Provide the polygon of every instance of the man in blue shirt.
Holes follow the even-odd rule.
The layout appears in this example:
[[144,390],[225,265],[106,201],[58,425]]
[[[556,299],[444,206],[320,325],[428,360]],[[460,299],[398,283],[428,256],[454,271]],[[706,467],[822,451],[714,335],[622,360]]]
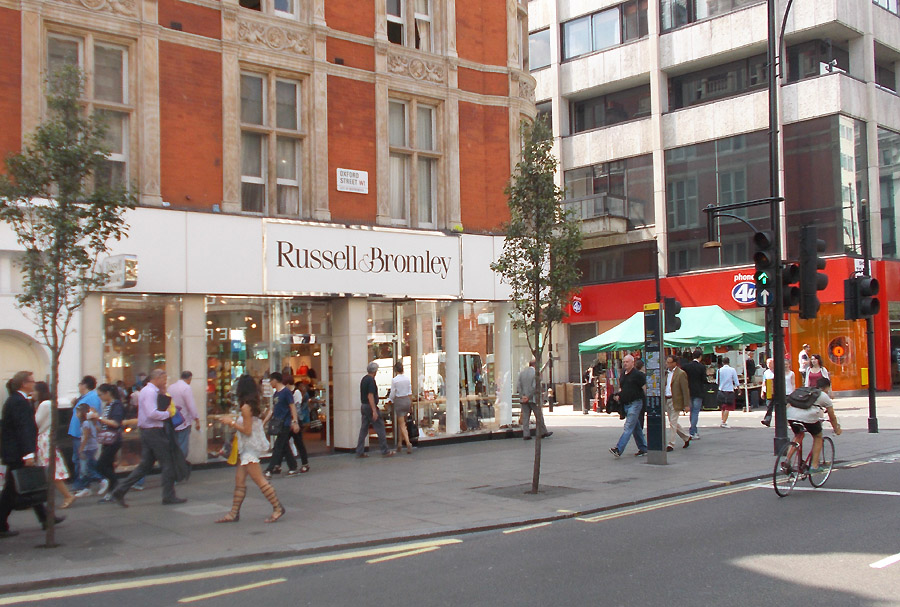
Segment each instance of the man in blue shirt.
[[293,476],[299,474],[296,460],[290,449],[291,434],[300,428],[292,392],[285,386],[283,375],[279,372],[272,372],[268,378],[275,391],[273,395],[273,405],[270,418],[275,424],[279,426],[270,461],[264,475],[268,479],[280,468],[282,460],[286,460],[289,470],[286,476]]
[[736,398],[735,391],[739,386],[738,376],[736,370],[729,365],[729,358],[724,356],[722,365],[718,370],[718,391],[717,400],[721,408],[722,422],[719,427],[725,428],[729,428],[727,421],[730,411],[734,411],[736,406]]
[[77,486],[79,481],[79,472],[80,468],[79,459],[79,451],[82,433],[80,422],[74,412],[78,405],[85,403],[91,407],[95,412],[99,414],[102,406],[100,398],[96,391],[96,378],[86,374],[78,385],[79,391],[81,395],[73,406],[72,410],[73,414],[68,429],[68,433],[72,440],[73,451],[72,458],[72,467],[71,482]]

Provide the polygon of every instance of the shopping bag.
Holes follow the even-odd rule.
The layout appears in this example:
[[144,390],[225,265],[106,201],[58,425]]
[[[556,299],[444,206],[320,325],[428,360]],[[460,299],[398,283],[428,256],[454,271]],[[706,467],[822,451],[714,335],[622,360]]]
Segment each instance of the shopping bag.
[[238,438],[236,433],[233,438],[231,449],[227,462],[230,465],[236,465],[238,462]]

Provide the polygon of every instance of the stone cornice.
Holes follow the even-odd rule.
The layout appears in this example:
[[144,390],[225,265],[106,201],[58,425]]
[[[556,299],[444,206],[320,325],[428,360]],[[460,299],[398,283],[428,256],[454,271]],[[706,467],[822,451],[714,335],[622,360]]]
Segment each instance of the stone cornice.
[[416,80],[436,84],[447,84],[447,66],[445,62],[429,60],[405,53],[394,52],[389,50],[387,54],[387,69],[389,73],[410,77]]
[[237,37],[239,42],[272,50],[287,52],[303,56],[311,56],[313,43],[311,35],[305,31],[299,31],[294,28],[281,27],[265,21],[247,19],[239,12],[237,22]]
[[92,11],[101,12],[105,12],[127,17],[139,18],[140,14],[140,9],[137,0],[57,0],[59,1],[68,4],[85,8]]

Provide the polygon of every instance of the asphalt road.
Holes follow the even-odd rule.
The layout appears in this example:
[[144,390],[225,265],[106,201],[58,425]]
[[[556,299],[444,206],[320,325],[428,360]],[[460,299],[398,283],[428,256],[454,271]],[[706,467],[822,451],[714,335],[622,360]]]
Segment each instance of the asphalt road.
[[187,604],[210,606],[281,605],[491,605],[716,606],[766,606],[790,603],[824,606],[898,606],[900,597],[900,456],[835,471],[823,490],[804,484],[786,498],[778,498],[768,483],[739,485],[574,519],[435,540],[234,566],[180,574],[51,589],[0,598],[0,605],[29,604],[45,607],[84,607],[100,604],[126,604],[136,607]]

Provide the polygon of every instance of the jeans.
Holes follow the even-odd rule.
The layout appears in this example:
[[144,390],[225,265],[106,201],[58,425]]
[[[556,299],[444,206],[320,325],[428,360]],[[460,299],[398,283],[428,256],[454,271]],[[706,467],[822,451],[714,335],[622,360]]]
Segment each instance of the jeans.
[[115,471],[115,461],[116,455],[120,448],[121,443],[109,445],[102,445],[96,468],[99,473],[108,480],[108,492],[114,490],[118,484],[118,480]]
[[175,433],[176,441],[186,459],[188,454],[191,430],[191,426],[189,426],[181,430],[176,430]]
[[277,467],[281,465],[283,459],[285,459],[290,470],[297,470],[297,465],[296,460],[290,449],[291,431],[291,427],[287,426],[277,435],[270,459],[266,471],[270,473]]
[[365,441],[368,435],[368,430],[371,425],[375,429],[378,439],[382,454],[387,454],[389,450],[387,445],[385,431],[385,424],[382,416],[379,412],[377,419],[373,418],[372,407],[368,404],[361,404],[361,424],[356,451],[356,455],[362,455],[365,450]]
[[703,398],[701,397],[691,397],[690,424],[690,435],[694,436],[698,435],[698,430],[697,426],[699,419],[699,415],[702,408]]
[[619,453],[623,453],[630,439],[633,435],[638,450],[644,452],[648,450],[647,444],[643,432],[637,423],[643,411],[643,400],[635,400],[625,406],[626,414],[626,418],[623,433],[618,442],[616,447]]
[[292,434],[292,439],[297,450],[302,465],[308,465],[308,454],[303,439],[303,432],[302,427],[300,431]]
[[80,476],[80,468],[79,453],[81,438],[79,437],[72,437],[72,469],[69,481],[73,486],[77,486],[79,484]]
[[773,413],[774,405],[774,399],[767,399],[766,402],[767,407],[765,414],[764,419],[767,423],[771,423]]
[[97,450],[93,450],[89,451],[85,450],[85,452],[79,456],[79,475],[78,479],[74,485],[74,489],[79,490],[89,487],[92,482],[97,481],[102,481],[104,477],[99,474],[97,470]]

